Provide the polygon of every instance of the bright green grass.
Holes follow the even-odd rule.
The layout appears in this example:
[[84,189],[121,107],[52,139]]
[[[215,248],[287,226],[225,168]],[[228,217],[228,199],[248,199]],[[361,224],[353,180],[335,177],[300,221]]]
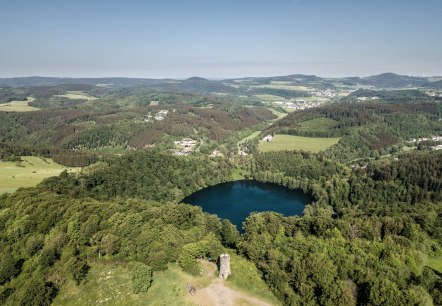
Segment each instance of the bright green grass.
[[250,295],[267,302],[273,305],[282,305],[273,294],[262,279],[259,272],[254,264],[239,256],[231,253],[231,276],[228,278],[227,283],[230,287],[243,291]]
[[287,113],[280,112],[274,109],[270,108],[269,108],[270,112],[271,110],[273,114],[277,116],[278,117],[274,120],[278,120],[282,118],[283,118],[289,114]]
[[178,268],[174,266],[163,272],[154,273],[153,282],[147,293],[143,292],[136,294],[133,293],[129,271],[124,266],[120,265],[93,264],[85,280],[80,285],[76,285],[73,281],[67,281],[62,287],[59,293],[55,299],[52,305],[76,305],[80,306],[87,305],[190,305],[186,300],[185,283],[178,272]]
[[259,95],[254,95],[254,96],[262,101],[266,102],[270,102],[281,101],[285,99],[279,96],[272,95],[266,94],[257,94]]
[[280,83],[276,82],[272,82],[272,84],[268,84],[256,86],[253,87],[262,88],[281,89],[287,90],[300,91],[307,91],[311,90],[311,89],[305,86],[291,85],[286,84],[282,84],[283,82]]
[[90,96],[86,94],[81,91],[69,91],[65,94],[61,95],[54,95],[57,97],[64,97],[73,100],[78,100],[76,99],[92,101],[93,100],[97,100],[98,98]]
[[310,120],[299,123],[300,127],[298,129],[302,131],[326,131],[332,128],[336,125],[337,121],[327,118],[316,118],[311,120]]
[[[52,305],[168,305],[191,305],[186,289],[186,283],[192,283],[197,289],[208,287],[217,274],[215,265],[203,261],[206,271],[202,277],[194,277],[185,273],[175,264],[170,264],[166,271],[154,273],[151,287],[146,293],[133,294],[129,271],[123,265],[115,265],[102,263],[93,263],[85,280],[79,285],[69,279],[62,287]],[[235,255],[231,256],[232,275],[226,284],[233,289],[241,291],[276,305],[281,305],[260,277],[259,272],[253,264]]]
[[309,151],[314,153],[325,150],[331,146],[339,142],[340,138],[320,138],[304,137],[287,135],[277,134],[270,143],[262,140],[261,140],[259,144],[258,149],[262,152],[276,151],[289,150],[300,150]]
[[235,181],[239,180],[243,180],[245,179],[245,175],[250,174],[250,173],[244,170],[238,168],[234,168],[232,171],[232,179]]
[[246,137],[242,139],[238,142],[238,146],[239,145],[247,141],[247,140],[251,140],[257,137],[258,137],[261,132],[262,131],[256,131]]
[[35,100],[34,98],[28,96],[27,101],[13,101],[6,103],[4,103],[0,104],[0,111],[11,112],[26,112],[39,110],[38,108],[34,107],[28,105],[28,102],[31,102]]
[[434,257],[430,257],[428,260],[428,266],[429,266],[439,272],[442,273],[442,255],[441,255]]
[[45,178],[58,175],[62,171],[67,169],[73,172],[75,168],[68,168],[56,163],[51,159],[44,159],[37,157],[22,157],[23,162],[0,162],[0,194],[9,192],[13,192],[20,187],[31,187],[35,186]]

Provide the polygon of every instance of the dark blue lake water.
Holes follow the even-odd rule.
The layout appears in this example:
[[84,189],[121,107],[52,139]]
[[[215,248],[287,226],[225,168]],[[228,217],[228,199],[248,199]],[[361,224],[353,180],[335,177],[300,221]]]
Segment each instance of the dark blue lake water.
[[299,215],[303,212],[304,206],[312,201],[311,197],[298,190],[292,190],[278,185],[267,183],[263,183],[255,181],[244,180],[220,184],[206,188],[196,192],[185,198],[182,202],[201,206],[205,212],[218,215],[221,218],[230,220],[240,231],[242,228],[242,223],[248,217],[251,212],[273,211],[288,216]]

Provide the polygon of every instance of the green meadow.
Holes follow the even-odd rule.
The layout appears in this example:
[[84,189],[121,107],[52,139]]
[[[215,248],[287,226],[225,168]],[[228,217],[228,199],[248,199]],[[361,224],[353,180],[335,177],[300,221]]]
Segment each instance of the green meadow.
[[86,94],[81,91],[69,91],[65,94],[61,95],[54,95],[57,97],[64,97],[73,100],[78,100],[78,99],[82,100],[86,100],[90,101],[93,100],[97,100],[98,98],[90,96]]
[[0,104],[0,111],[9,112],[26,112],[39,110],[38,108],[34,107],[28,105],[28,102],[30,102],[34,101],[34,98],[30,97],[28,97],[27,101],[10,101],[12,102],[4,103]]
[[22,157],[22,162],[0,162],[0,194],[4,193],[13,192],[21,187],[31,187],[35,186],[45,178],[58,175],[60,173],[64,170],[68,170],[72,171],[76,168],[70,168],[57,164],[52,159],[46,158],[32,157]]
[[263,140],[260,141],[258,148],[261,152],[279,151],[288,150],[300,150],[309,151],[314,153],[325,150],[335,144],[339,142],[340,138],[319,138],[294,136],[288,135],[276,134],[272,141],[268,142]]
[[440,256],[430,257],[428,260],[428,266],[429,266],[434,269],[440,273],[442,273],[442,255],[438,255]]
[[[133,293],[130,274],[127,268],[122,264],[117,265],[105,260],[92,263],[86,279],[78,286],[73,280],[68,279],[53,302],[53,305],[139,305],[201,305],[201,298],[198,291],[206,288],[217,279],[217,270],[215,265],[206,261],[200,261],[203,272],[202,276],[192,276],[186,273],[176,264],[170,264],[167,270],[154,272],[152,285],[147,292]],[[224,283],[227,287],[240,294],[258,299],[271,305],[280,305],[280,303],[271,292],[262,279],[259,272],[254,264],[236,255],[232,255],[232,276]],[[191,297],[186,291],[186,286],[189,282],[197,288],[197,296]]]

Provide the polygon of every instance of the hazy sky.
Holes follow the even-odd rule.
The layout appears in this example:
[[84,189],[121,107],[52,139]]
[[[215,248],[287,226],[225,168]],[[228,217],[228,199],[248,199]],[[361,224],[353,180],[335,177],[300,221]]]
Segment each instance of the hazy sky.
[[40,75],[47,76],[99,77],[105,76],[152,77],[168,77],[183,78],[197,75],[205,77],[226,77],[282,75],[299,73],[326,76],[370,75],[385,72],[418,75],[442,75],[442,0],[166,0],[160,1],[108,0],[0,0],[0,77]]

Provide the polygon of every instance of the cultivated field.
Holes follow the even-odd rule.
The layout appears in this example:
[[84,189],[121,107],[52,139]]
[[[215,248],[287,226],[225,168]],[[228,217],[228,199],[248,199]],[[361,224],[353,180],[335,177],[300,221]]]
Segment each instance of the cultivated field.
[[63,97],[74,100],[89,100],[87,101],[97,100],[98,98],[87,95],[80,91],[68,91],[66,94],[62,95],[54,95],[57,97]]
[[267,94],[256,94],[258,95],[253,95],[257,98],[264,102],[272,102],[281,101],[285,99],[279,96]]
[[313,89],[305,86],[294,85],[290,85],[290,83],[289,81],[287,85],[287,82],[278,82],[272,81],[271,84],[260,85],[258,86],[254,86],[252,87],[261,88],[281,89],[287,90],[300,91],[310,91]]
[[67,169],[71,171],[75,171],[75,168],[67,168],[52,161],[52,159],[43,159],[36,157],[22,157],[23,162],[0,162],[0,194],[5,193],[12,192],[21,187],[31,187],[35,186],[45,178],[58,175],[62,171]]
[[262,152],[276,151],[289,150],[301,150],[313,152],[317,152],[322,151],[339,142],[340,138],[320,138],[304,137],[287,135],[277,134],[270,143],[261,139],[258,149]]
[[0,104],[0,111],[9,112],[26,112],[39,110],[38,108],[30,106],[28,106],[28,102],[31,102],[35,100],[34,98],[28,96],[27,101],[13,101],[6,103],[4,103]]

